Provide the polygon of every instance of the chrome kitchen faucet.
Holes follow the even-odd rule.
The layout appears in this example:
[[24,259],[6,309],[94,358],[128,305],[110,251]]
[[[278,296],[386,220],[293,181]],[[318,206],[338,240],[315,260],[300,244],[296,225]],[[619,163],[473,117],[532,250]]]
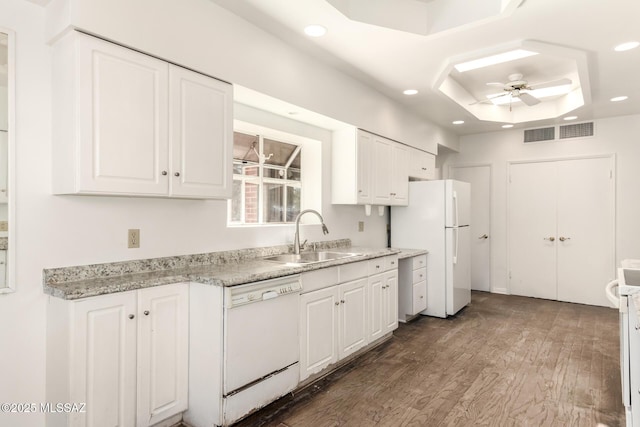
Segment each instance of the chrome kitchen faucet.
[[[324,236],[330,232],[324,223],[322,215],[318,212],[312,209],[308,209],[300,212],[297,216],[295,222],[295,226],[294,249],[294,254],[299,255],[301,247],[299,236],[299,223],[302,216],[306,213],[314,213],[320,220],[322,224],[322,229]],[[306,242],[306,241],[302,245],[303,247]]]

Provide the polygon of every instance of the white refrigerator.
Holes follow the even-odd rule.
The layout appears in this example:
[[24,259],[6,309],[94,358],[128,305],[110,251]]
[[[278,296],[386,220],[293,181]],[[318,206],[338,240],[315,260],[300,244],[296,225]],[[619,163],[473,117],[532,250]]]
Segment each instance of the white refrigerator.
[[455,314],[471,301],[470,271],[470,183],[452,180],[440,180],[438,181],[417,181],[409,183],[409,205],[405,207],[392,207],[391,212],[391,246],[397,248],[424,249],[428,251],[427,262],[427,309],[420,314],[445,318]]

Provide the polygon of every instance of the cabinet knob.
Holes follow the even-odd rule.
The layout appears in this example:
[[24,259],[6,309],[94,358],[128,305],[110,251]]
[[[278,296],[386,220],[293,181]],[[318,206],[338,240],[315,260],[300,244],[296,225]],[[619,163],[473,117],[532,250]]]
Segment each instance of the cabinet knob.
[[420,168],[425,171],[428,169],[425,167]]
[[344,304],[345,302],[345,300],[341,300],[340,303]]
[[179,178],[180,174],[179,172],[175,172],[174,174],[177,178],[178,176]]
[[420,298],[421,299],[423,299],[425,297],[421,295]]
[[148,316],[150,313],[148,310],[145,310],[144,313],[144,315]]
[[362,190],[358,190],[358,193],[362,193]]
[[135,315],[134,314],[130,314],[128,317],[130,318],[128,319],[134,319],[135,317]]
[[340,302],[335,302],[335,304],[336,306],[340,305]]
[[640,324],[636,324],[635,326],[635,330],[640,330]]
[[164,176],[165,176],[169,173],[165,170],[164,170],[160,173]]

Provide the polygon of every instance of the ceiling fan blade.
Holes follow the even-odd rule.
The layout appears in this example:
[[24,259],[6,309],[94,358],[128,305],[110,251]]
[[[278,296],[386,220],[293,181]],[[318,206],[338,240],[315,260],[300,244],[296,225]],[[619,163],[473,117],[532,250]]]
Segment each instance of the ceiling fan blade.
[[522,102],[529,106],[532,106],[537,104],[541,102],[540,100],[531,95],[527,93],[520,93],[518,97],[519,97]]
[[468,105],[474,105],[484,103],[492,103],[492,100],[498,98],[509,95],[509,93],[505,93],[500,95],[494,96],[488,99],[476,101]]
[[528,86],[527,89],[532,90],[541,89],[551,87],[567,85],[572,83],[571,79],[566,78],[562,78],[564,79],[559,79],[551,81],[539,83],[531,85]]

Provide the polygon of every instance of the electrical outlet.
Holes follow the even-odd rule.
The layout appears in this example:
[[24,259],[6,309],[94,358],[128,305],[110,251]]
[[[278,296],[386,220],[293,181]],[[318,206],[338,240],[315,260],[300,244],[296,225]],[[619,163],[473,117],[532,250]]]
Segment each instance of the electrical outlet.
[[359,232],[363,232],[364,230],[364,221],[359,221],[358,224],[358,230]]
[[8,231],[8,221],[0,221],[0,232],[4,231]]
[[140,246],[140,230],[138,229],[129,229],[128,232],[128,248],[139,248]]

